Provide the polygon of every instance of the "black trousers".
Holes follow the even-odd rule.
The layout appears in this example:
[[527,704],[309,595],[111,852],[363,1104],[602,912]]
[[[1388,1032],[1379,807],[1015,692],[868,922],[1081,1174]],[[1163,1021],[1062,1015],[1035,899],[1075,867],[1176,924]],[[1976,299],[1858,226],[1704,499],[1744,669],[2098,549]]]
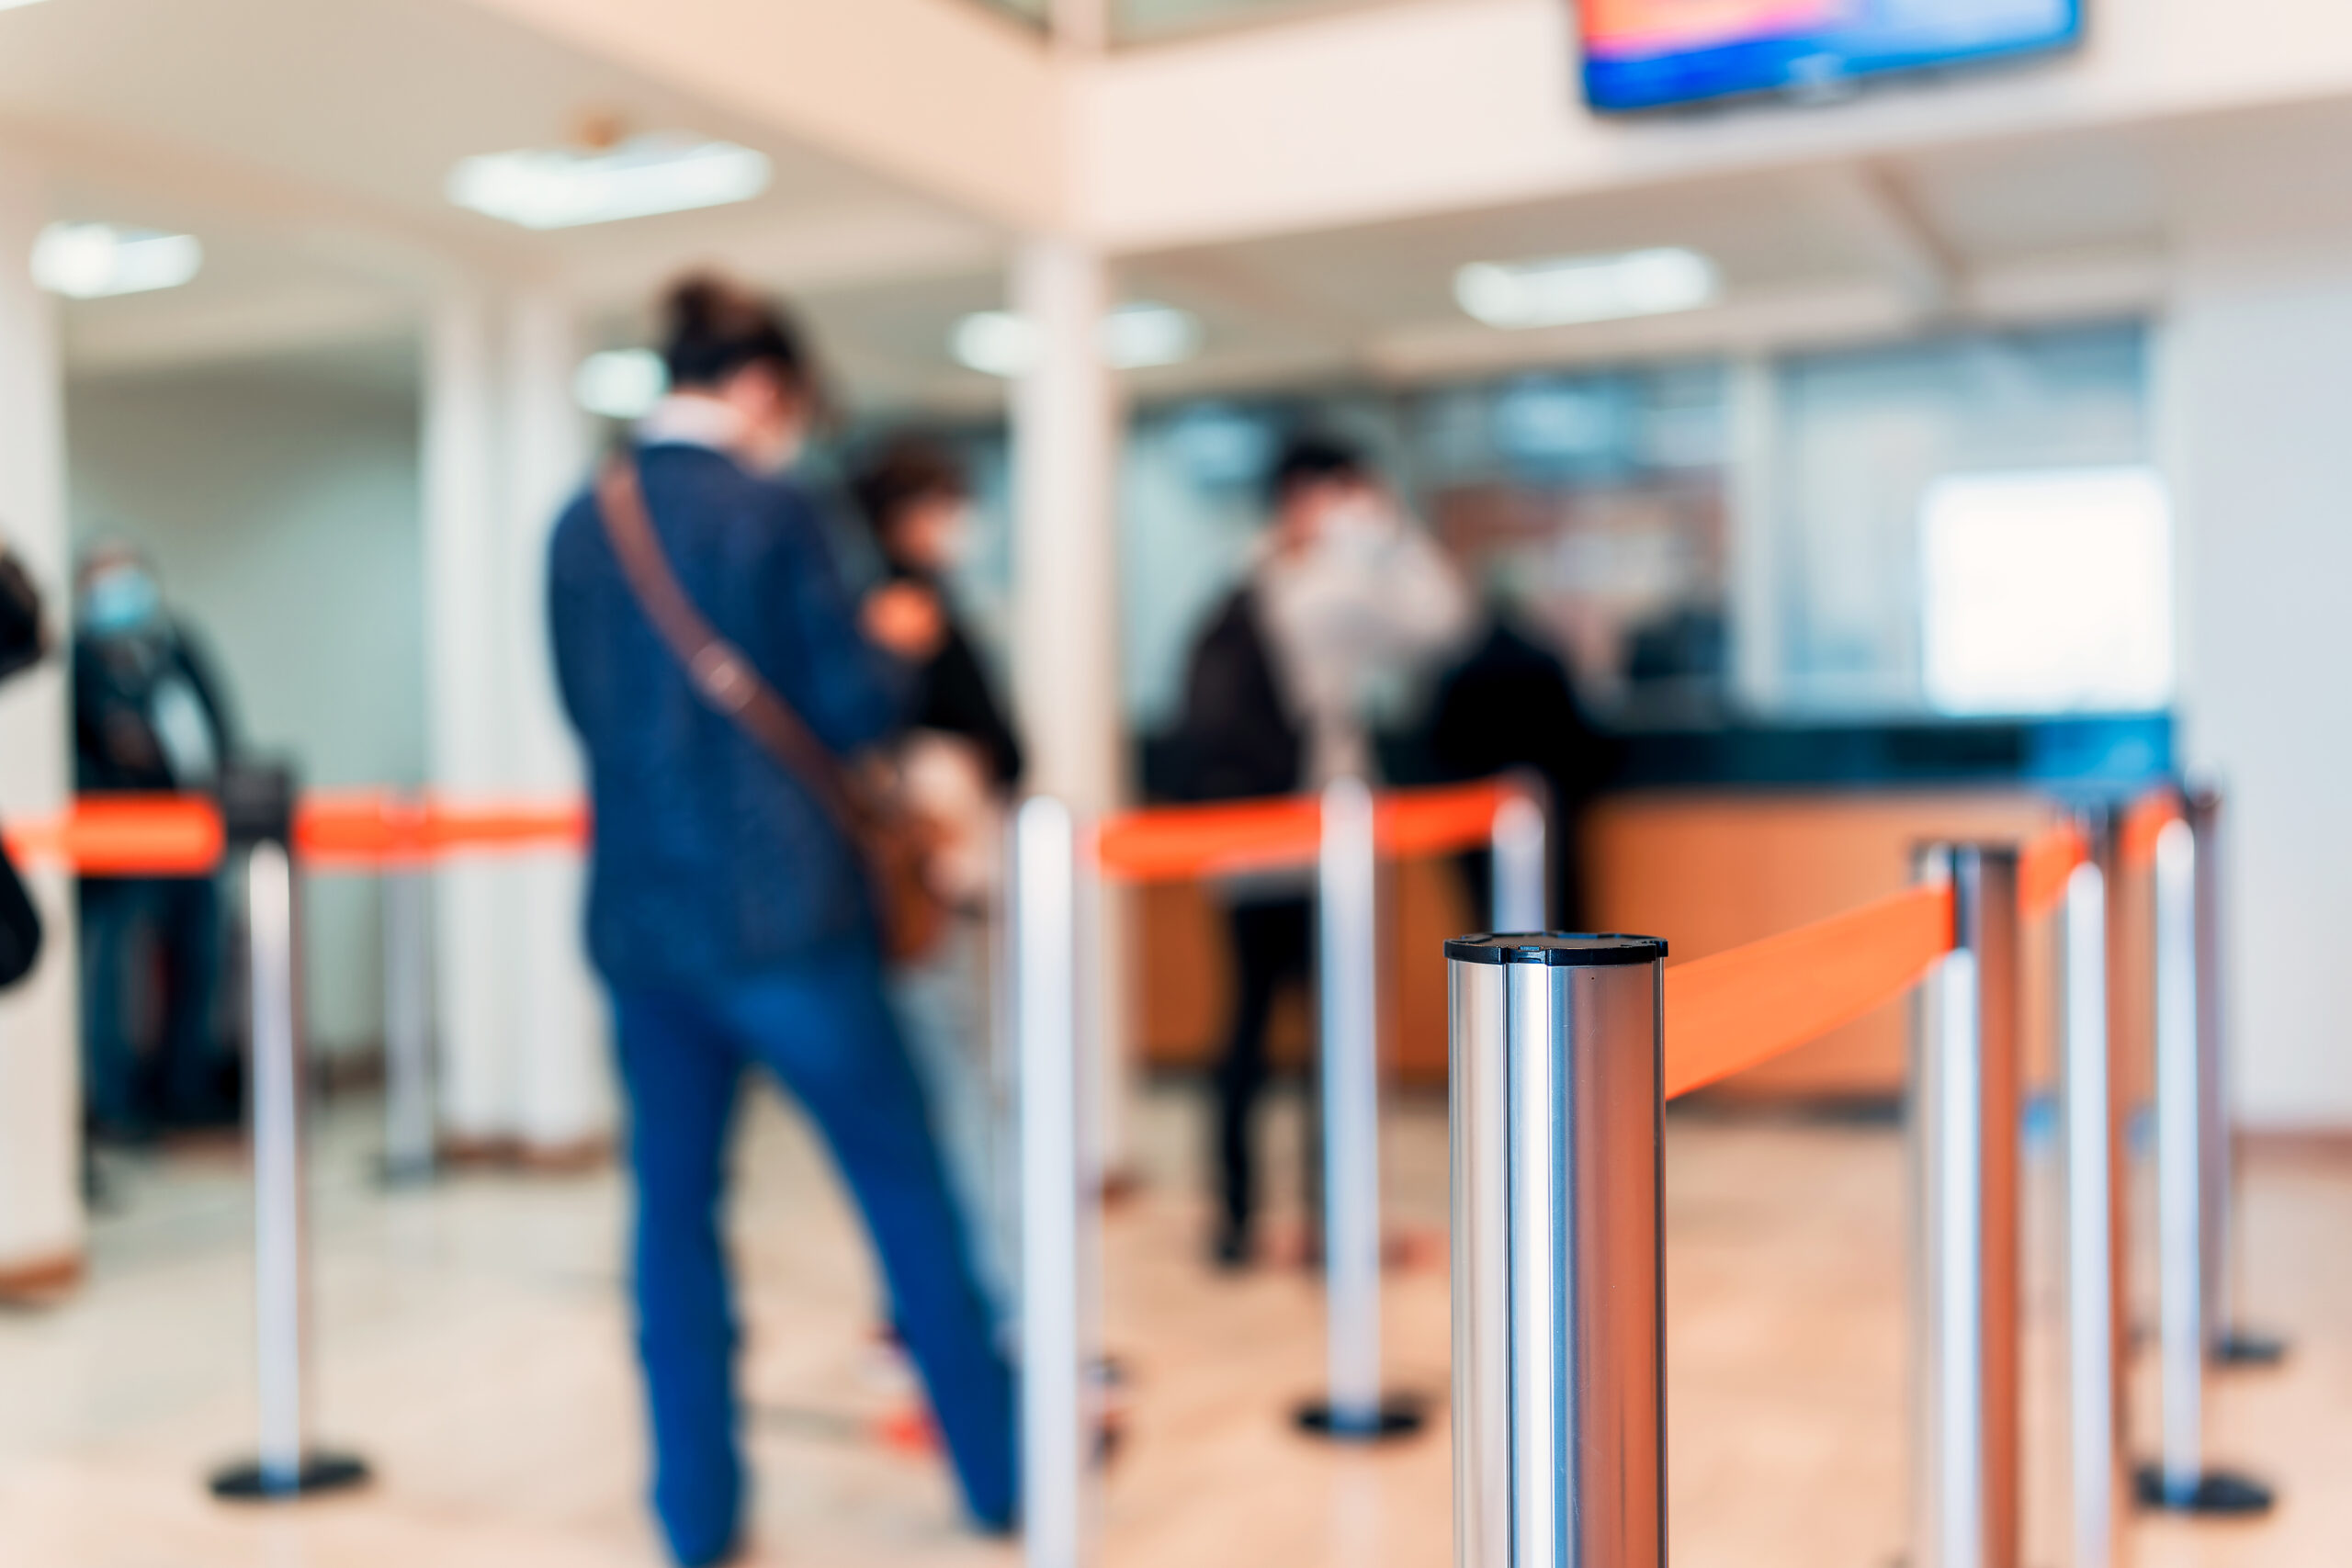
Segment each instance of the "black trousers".
[[[1231,1027],[1215,1078],[1217,1100],[1216,1150],[1224,1222],[1230,1233],[1247,1237],[1259,1200],[1254,1139],[1255,1114],[1269,1076],[1267,1026],[1275,998],[1284,983],[1308,983],[1313,973],[1314,921],[1311,900],[1299,897],[1233,904],[1227,911],[1236,980]],[[1306,1189],[1312,1228],[1317,1192],[1318,1128],[1310,1110],[1306,1140]]]

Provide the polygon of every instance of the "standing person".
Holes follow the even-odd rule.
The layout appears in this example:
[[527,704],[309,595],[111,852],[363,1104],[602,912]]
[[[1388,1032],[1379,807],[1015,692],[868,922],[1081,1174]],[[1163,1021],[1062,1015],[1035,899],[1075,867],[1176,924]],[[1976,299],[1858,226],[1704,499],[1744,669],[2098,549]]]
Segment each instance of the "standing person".
[[[84,877],[80,884],[86,1097],[93,1131],[103,1136],[144,1139],[161,1123],[202,1124],[235,1115],[234,1097],[221,1091],[221,1054],[213,1028],[220,959],[220,920],[216,883],[204,877]],[[205,793],[215,789],[236,748],[222,688],[183,623],[169,611],[151,565],[129,546],[109,545],[90,552],[78,573],[73,682],[78,789],[85,793]],[[143,1073],[126,1021],[141,935],[154,942],[165,987],[156,1061]]]
[[854,472],[850,488],[891,581],[920,585],[943,606],[943,634],[938,649],[918,671],[908,728],[894,748],[900,797],[929,840],[924,873],[951,914],[929,950],[892,966],[890,994],[922,1077],[983,1274],[1001,1306],[1009,1303],[1015,1275],[1015,1216],[995,1131],[1007,1122],[1009,1088],[990,1062],[987,914],[1000,881],[1005,811],[1023,770],[1023,750],[992,682],[953,606],[946,581],[970,530],[970,479],[954,452],[937,440],[908,434],[883,444]]
[[[1268,523],[1247,579],[1214,617],[1193,654],[1179,735],[1192,797],[1220,800],[1318,789],[1340,776],[1374,777],[1369,712],[1378,694],[1456,639],[1470,619],[1470,600],[1450,562],[1422,530],[1409,521],[1354,446],[1324,435],[1295,437],[1282,451],[1267,483]],[[1309,976],[1313,927],[1306,872],[1231,879],[1225,887],[1236,979],[1231,1025],[1216,1072],[1216,1157],[1222,1201],[1211,1256],[1223,1268],[1244,1268],[1252,1257],[1257,1203],[1254,1114],[1267,1077],[1266,1026],[1280,989]],[[1315,1190],[1313,1128],[1309,1125],[1308,1189]]]
[[[560,694],[586,751],[594,825],[587,921],[590,953],[612,993],[636,1193],[635,1292],[654,1445],[653,1506],[679,1563],[724,1562],[743,1541],[744,1490],[734,1377],[735,1322],[720,1228],[725,1147],[741,1077],[754,1064],[773,1071],[810,1113],[864,1216],[972,1516],[987,1529],[1009,1529],[1015,1506],[1012,1386],[968,1258],[915,1076],[884,997],[882,961],[865,867],[808,775],[785,765],[748,727],[746,693],[782,700],[824,749],[843,754],[888,738],[901,723],[915,671],[939,646],[938,606],[921,586],[896,582],[854,605],[835,573],[821,520],[803,491],[784,475],[820,406],[813,367],[784,314],[724,281],[695,277],[668,296],[666,355],[673,390],[639,427],[637,447],[565,511],[551,543],[550,610]],[[718,638],[692,679],[646,606],[647,545]]]

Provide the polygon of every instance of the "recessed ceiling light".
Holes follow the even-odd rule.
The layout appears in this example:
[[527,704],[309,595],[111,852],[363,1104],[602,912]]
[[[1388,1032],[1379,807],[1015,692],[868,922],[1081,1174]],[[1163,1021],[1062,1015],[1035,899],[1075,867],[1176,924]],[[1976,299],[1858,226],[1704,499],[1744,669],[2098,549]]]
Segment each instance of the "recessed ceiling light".
[[[1184,362],[1198,354],[1203,333],[1198,317],[1179,308],[1154,302],[1136,302],[1117,307],[1103,317],[1099,332],[1102,361],[1116,369],[1139,369]],[[950,333],[950,354],[959,364],[986,374],[1006,378],[1019,375],[1032,364],[1035,351],[1035,334],[1028,320],[1005,310],[974,312],[960,319]]]
[[467,157],[451,171],[446,192],[454,204],[529,229],[549,230],[728,204],[751,199],[767,187],[773,173],[769,158],[752,148],[674,133],[637,136],[605,151],[526,150]]
[[1136,369],[1176,364],[1193,358],[1199,349],[1202,333],[1199,319],[1184,310],[1159,303],[1139,302],[1118,306],[1102,322],[1102,353],[1107,363],[1119,369]]
[[637,348],[604,351],[588,355],[577,368],[571,387],[576,402],[587,412],[617,420],[636,420],[648,412],[668,389],[667,367],[662,356],[651,350]]
[[973,370],[1002,378],[1012,378],[1027,368],[1035,355],[1035,335],[1028,321],[1009,311],[988,310],[970,313],[957,321],[950,334],[949,351],[956,362]]
[[89,299],[167,288],[186,284],[197,275],[202,264],[202,245],[194,236],[103,223],[52,222],[38,237],[29,261],[33,280],[42,288],[74,299]]
[[1464,266],[1455,274],[1454,295],[1462,309],[1476,319],[1496,327],[1525,328],[1599,321],[1690,310],[1713,302],[1720,294],[1719,274],[1710,257],[1680,247],[1663,247],[1611,254],[1573,256],[1514,263],[1478,263]]

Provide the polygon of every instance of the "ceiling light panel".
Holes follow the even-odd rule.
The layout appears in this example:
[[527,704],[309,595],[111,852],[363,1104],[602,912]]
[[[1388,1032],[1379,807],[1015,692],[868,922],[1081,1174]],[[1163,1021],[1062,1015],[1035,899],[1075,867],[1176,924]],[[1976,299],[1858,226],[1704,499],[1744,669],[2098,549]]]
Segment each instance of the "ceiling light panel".
[[605,350],[588,355],[577,368],[571,384],[575,402],[589,412],[617,420],[632,421],[647,414],[668,389],[667,367],[661,355],[646,348]]
[[201,270],[203,247],[194,236],[106,223],[55,222],[41,230],[29,260],[33,279],[41,288],[74,299],[91,299],[169,288],[187,284]]
[[603,151],[526,150],[468,157],[451,170],[446,192],[454,204],[527,229],[552,230],[730,204],[750,199],[766,189],[773,175],[770,159],[751,148],[673,133],[641,135]]
[[1573,256],[1511,263],[1476,263],[1460,268],[1454,279],[1455,299],[1464,311],[1487,325],[1504,328],[1533,328],[1624,319],[1695,309],[1716,301],[1721,292],[1719,273],[1712,260],[1701,253],[1679,247],[1661,247],[1612,254]]
[[[1200,320],[1190,311],[1158,302],[1139,301],[1117,307],[1103,317],[1098,333],[1102,362],[1118,370],[1142,369],[1182,363],[1198,355],[1204,335]],[[1017,377],[1031,366],[1037,352],[1036,335],[1031,321],[1010,311],[993,310],[970,313],[957,321],[950,334],[950,355],[966,367],[1001,378]]]

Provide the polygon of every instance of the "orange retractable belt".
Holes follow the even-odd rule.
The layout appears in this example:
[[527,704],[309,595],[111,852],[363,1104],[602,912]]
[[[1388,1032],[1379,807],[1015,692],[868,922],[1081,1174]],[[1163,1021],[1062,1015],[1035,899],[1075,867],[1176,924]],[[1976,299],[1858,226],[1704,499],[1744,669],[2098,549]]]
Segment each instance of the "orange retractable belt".
[[[574,800],[452,803],[406,798],[383,790],[306,794],[296,809],[293,843],[300,856],[322,870],[358,870],[412,865],[468,850],[578,846],[587,840],[588,816],[584,803]],[[198,796],[122,795],[82,797],[60,816],[7,825],[6,844],[11,854],[28,861],[62,861],[82,874],[99,876],[184,876],[207,874],[218,867],[225,850],[225,833],[214,803]]]
[[[1123,881],[1147,882],[1179,880],[1313,863],[1318,852],[1321,826],[1320,802],[1311,795],[1261,800],[1150,808],[1107,817],[1099,829],[1097,855],[1103,873]],[[1496,782],[1383,792],[1375,803],[1376,833],[1383,852],[1404,857],[1436,854],[1471,847],[1487,840],[1497,811],[1511,792]]]
[[1948,885],[1910,887],[1851,911],[1735,949],[1668,968],[1665,974],[1664,1093],[1669,1099],[1723,1079],[1794,1049],[1903,994],[1953,944],[1953,900]]
[[24,861],[62,860],[84,874],[102,876],[139,875],[186,876],[207,874],[219,863],[226,840],[220,814],[210,801],[191,796],[123,795],[85,797],[58,817],[8,824],[5,836],[10,856]]
[[2125,812],[2118,833],[2118,854],[2124,863],[2137,866],[2153,862],[2157,840],[2164,829],[2182,815],[2178,795],[2169,790],[2158,790],[2143,796]]
[[2080,831],[2071,822],[2061,822],[2025,845],[2019,856],[2018,880],[2020,910],[2029,920],[2050,912],[2063,900],[2069,877],[2086,857],[2087,844]]

